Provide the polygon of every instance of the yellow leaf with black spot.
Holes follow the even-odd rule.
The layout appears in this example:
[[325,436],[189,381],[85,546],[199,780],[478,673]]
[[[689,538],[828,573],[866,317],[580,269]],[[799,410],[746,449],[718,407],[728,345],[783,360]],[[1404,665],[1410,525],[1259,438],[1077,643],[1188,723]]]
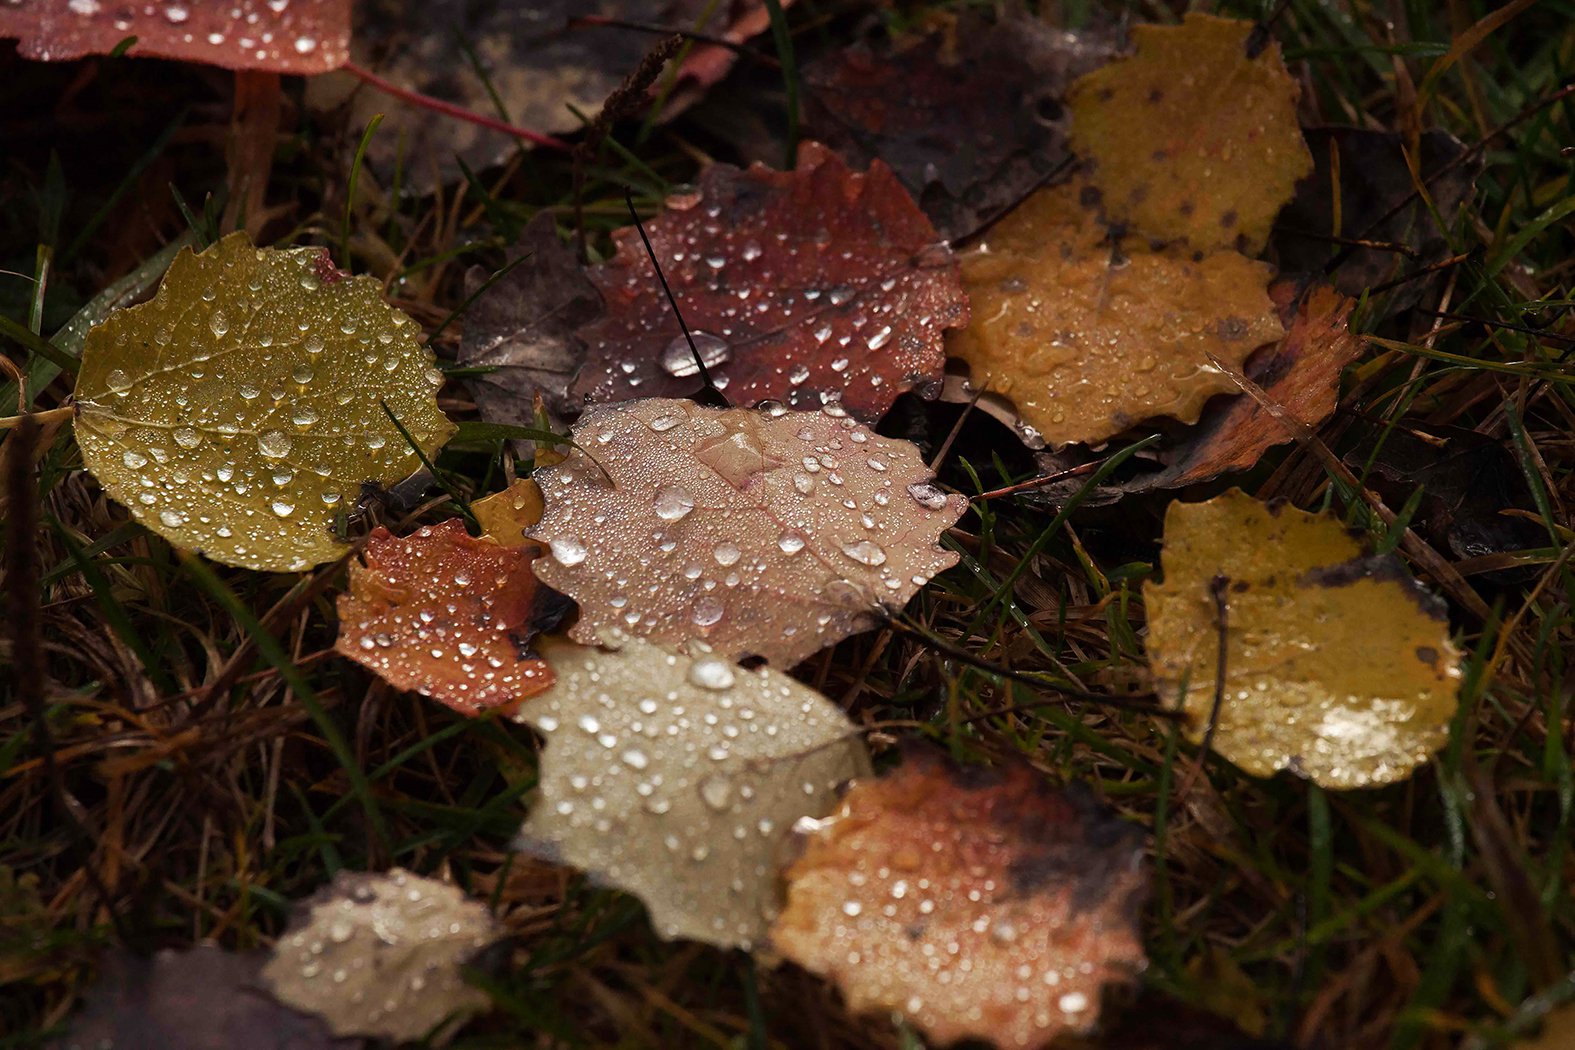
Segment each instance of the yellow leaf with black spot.
[[1100,68],[1076,81],[1069,97],[1072,149],[1093,164],[1092,176],[1112,220],[1130,224],[1135,232],[1163,241],[1184,240],[1196,251],[1230,245],[1252,254],[1262,249],[1277,211],[1291,199],[1296,181],[1312,171],[1312,160],[1296,120],[1297,85],[1285,69],[1277,43],[1255,39],[1253,23],[1193,13],[1179,26],[1140,25],[1133,28],[1136,55]]
[[[1374,555],[1335,518],[1261,502],[1233,489],[1205,503],[1171,505],[1164,526],[1163,583],[1145,585],[1149,660],[1158,693],[1166,703],[1187,712],[1191,739],[1202,742],[1214,717],[1213,748],[1245,771],[1263,777],[1285,768],[1329,788],[1368,787],[1403,780],[1444,744],[1456,705],[1460,655],[1451,643],[1443,605],[1411,579],[1394,555]],[[1224,674],[1220,677],[1220,634],[1225,637]]]

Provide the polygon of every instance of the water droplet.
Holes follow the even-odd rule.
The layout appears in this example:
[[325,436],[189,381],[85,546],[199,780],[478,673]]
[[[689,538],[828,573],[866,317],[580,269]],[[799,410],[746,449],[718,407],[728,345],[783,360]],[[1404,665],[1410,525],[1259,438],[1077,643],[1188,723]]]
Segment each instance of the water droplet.
[[123,393],[130,389],[133,384],[131,377],[122,369],[113,369],[106,377],[106,383],[109,390],[115,393]]
[[930,483],[915,483],[906,487],[910,496],[921,505],[932,510],[938,510],[946,506],[947,500],[945,493]]
[[265,457],[280,458],[287,456],[290,452],[293,444],[292,439],[281,431],[274,430],[262,433],[257,439],[259,452]]
[[549,546],[554,559],[566,567],[574,566],[584,561],[588,554],[588,550],[579,538],[571,536],[565,536],[549,540]]
[[275,498],[271,504],[271,509],[273,513],[281,518],[287,518],[292,514],[295,508],[294,504],[282,498]]
[[657,491],[654,502],[654,508],[658,517],[665,521],[674,522],[682,519],[694,509],[695,505],[693,496],[685,490],[677,486],[665,486]]
[[[671,376],[678,377],[694,376],[700,372],[694,354],[687,340],[681,335],[671,340],[663,351],[660,359],[662,368]],[[731,354],[730,344],[720,337],[696,330],[692,334],[695,349],[708,370],[728,361]]]
[[172,435],[175,442],[180,448],[191,449],[196,447],[202,443],[203,437],[197,430],[190,428],[176,428]]
[[713,690],[724,690],[733,686],[735,678],[732,666],[720,659],[708,657],[696,660],[691,666],[687,675],[689,682],[700,687]]
[[147,457],[133,450],[128,450],[123,453],[122,460],[123,464],[127,467],[135,470],[146,466],[149,461]]
[[699,792],[706,805],[714,810],[721,811],[726,809],[732,797],[732,787],[727,778],[719,775],[710,775],[701,780],[699,784]]
[[785,532],[778,538],[778,547],[786,554],[796,554],[805,547],[805,540],[801,535],[791,532]]
[[709,595],[704,595],[694,602],[691,612],[692,622],[701,627],[709,627],[719,622],[724,613],[725,609],[721,601]]
[[737,545],[729,541],[723,541],[714,548],[713,555],[718,564],[724,567],[730,566],[738,562],[741,556],[741,552]]
[[217,337],[222,337],[229,331],[229,322],[227,317],[222,310],[215,310],[209,318],[209,326],[213,333]]
[[884,563],[887,559],[886,553],[881,547],[869,540],[864,540],[857,543],[844,546],[841,551],[850,558],[868,566],[878,566]]

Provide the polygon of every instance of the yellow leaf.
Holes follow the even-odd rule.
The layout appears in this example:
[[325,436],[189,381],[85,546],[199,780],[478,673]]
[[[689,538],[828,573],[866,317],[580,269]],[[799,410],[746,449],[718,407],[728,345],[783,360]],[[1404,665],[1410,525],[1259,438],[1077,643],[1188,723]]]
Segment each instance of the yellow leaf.
[[1226,665],[1213,747],[1252,776],[1268,776],[1285,768],[1332,789],[1374,786],[1405,779],[1447,741],[1460,672],[1442,604],[1413,582],[1393,555],[1370,556],[1336,518],[1259,502],[1235,489],[1204,503],[1171,505],[1164,525],[1163,583],[1145,585],[1149,660],[1160,697],[1188,714],[1191,739],[1203,741],[1214,704],[1219,665],[1220,603],[1224,603]]
[[972,384],[1010,397],[1024,423],[1052,444],[1100,441],[1151,417],[1168,416],[1193,423],[1209,397],[1238,389],[1210,360],[1210,355],[1237,369],[1256,348],[1278,339],[1284,332],[1268,291],[1271,268],[1232,251],[1217,251],[1195,260],[1191,252],[1108,245],[1096,217],[1079,204],[1080,186],[1071,184],[1041,191],[1001,221],[980,245],[962,256],[963,280],[972,304],[972,323],[948,338],[948,352],[968,362]]
[[177,256],[153,301],[112,314],[86,337],[77,385],[77,437],[87,467],[139,522],[181,547],[222,562],[258,570],[299,571],[341,555],[345,546],[333,534],[334,517],[350,509],[367,483],[391,483],[419,469],[419,459],[384,410],[384,402],[426,454],[436,451],[454,430],[434,399],[441,378],[411,319],[383,301],[378,281],[339,274],[321,249],[260,250],[236,232],[199,254],[184,250]]
[[1195,250],[1234,245],[1251,254],[1262,249],[1277,211],[1291,198],[1296,181],[1312,171],[1312,162],[1296,118],[1297,83],[1286,72],[1277,43],[1268,40],[1256,54],[1248,54],[1254,23],[1192,12],[1180,26],[1138,25],[1132,30],[1137,53],[1086,75],[1075,83],[1069,97],[1072,150],[1094,163],[1092,176],[1112,220],[1129,223],[1136,232],[1162,241],[1184,240]]
[[475,501],[471,505],[471,511],[480,525],[484,536],[504,546],[517,546],[528,543],[523,531],[539,523],[543,509],[543,497],[535,480],[519,479],[502,491]]

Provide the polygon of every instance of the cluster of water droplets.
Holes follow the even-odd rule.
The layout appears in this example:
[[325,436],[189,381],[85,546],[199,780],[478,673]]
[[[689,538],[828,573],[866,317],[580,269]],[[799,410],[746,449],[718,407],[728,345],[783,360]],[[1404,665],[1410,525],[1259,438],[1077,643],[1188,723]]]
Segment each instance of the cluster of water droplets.
[[526,650],[534,582],[530,575],[528,550],[470,537],[461,521],[454,519],[398,539],[379,529],[367,545],[367,568],[354,570],[350,594],[341,599],[338,649],[401,688],[417,690],[468,713],[530,697],[552,681],[547,665]]
[[234,236],[196,257],[180,257],[153,302],[118,313],[90,334],[79,389],[84,455],[95,475],[145,523],[217,558],[254,567],[295,571],[334,555],[331,522],[353,502],[365,481],[396,481],[416,465],[416,459],[382,407],[384,401],[416,438],[430,442],[449,427],[436,409],[434,395],[442,381],[412,319],[384,304],[374,284],[355,279],[323,284],[320,252],[258,250]]
[[[576,440],[585,450],[539,476],[548,510],[533,534],[547,541],[550,555],[536,566],[538,577],[579,601],[582,613],[577,636],[591,641],[602,629],[626,630],[677,646],[698,637],[732,657],[753,653],[786,665],[866,625],[877,607],[899,605],[956,559],[933,544],[963,510],[964,500],[938,490],[912,445],[879,437],[850,418],[783,408],[712,410],[683,401],[650,400],[593,411],[575,429]],[[615,488],[600,475],[603,466],[614,476]]]
[[346,53],[345,29],[315,9],[332,6],[297,0],[64,0],[0,0],[0,10],[38,11],[39,29],[25,41],[30,55],[44,60],[63,59],[107,51],[126,37],[136,36],[135,52],[243,68],[262,67],[289,71],[326,70],[338,64]]
[[800,817],[822,815],[834,806],[838,785],[868,770],[864,750],[847,718],[834,704],[788,677],[768,670],[746,670],[707,652],[681,656],[633,638],[618,638],[613,650],[587,649],[548,640],[543,646],[558,678],[551,689],[522,706],[519,717],[542,732],[548,740],[540,771],[540,795],[522,832],[521,847],[567,861],[645,899],[657,929],[665,935],[747,948],[759,942],[776,910],[775,882],[785,838]]
[[1036,795],[1037,773],[974,789],[957,783],[936,763],[910,761],[885,779],[855,786],[833,817],[800,822],[810,841],[804,857],[789,873],[790,896],[773,940],[790,959],[835,979],[855,1009],[885,1008],[912,1018],[938,1043],[981,1037],[1005,1046],[1042,1046],[1062,1031],[1084,1031],[1095,1022],[1101,986],[1142,967],[1134,894],[1140,890],[1141,835],[1080,827],[1053,795]]
[[305,921],[284,936],[262,974],[278,999],[290,1006],[322,1016],[336,1034],[380,1036],[398,1042],[419,1039],[448,1015],[474,1012],[488,1007],[489,997],[463,980],[461,967],[501,934],[484,904],[469,899],[456,887],[396,868],[379,875],[344,872],[311,905]]
[[609,302],[622,305],[586,332],[589,354],[574,391],[599,402],[688,393],[698,388],[696,354],[718,387],[740,406],[776,400],[797,408],[846,407],[866,416],[880,415],[900,393],[939,375],[943,358],[942,331],[963,322],[965,307],[948,248],[935,242],[926,222],[912,231],[883,230],[861,212],[838,213],[848,202],[828,199],[812,231],[793,230],[803,215],[785,215],[786,191],[781,206],[752,208],[742,217],[731,215],[721,202],[729,193],[714,183],[755,180],[757,174],[718,174],[710,176],[705,195],[670,198],[667,211],[647,225],[654,249],[691,331],[692,340],[677,330],[671,308],[636,236],[623,243],[618,264],[594,275]]

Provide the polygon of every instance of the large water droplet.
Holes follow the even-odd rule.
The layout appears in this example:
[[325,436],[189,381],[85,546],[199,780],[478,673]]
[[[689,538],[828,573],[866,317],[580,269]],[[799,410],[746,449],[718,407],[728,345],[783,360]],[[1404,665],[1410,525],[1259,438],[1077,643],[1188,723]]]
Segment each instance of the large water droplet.
[[712,775],[704,778],[699,785],[699,792],[706,805],[714,810],[721,811],[726,809],[732,797],[732,787],[729,781],[724,776]]
[[913,499],[926,508],[933,510],[938,510],[946,506],[947,500],[945,493],[930,483],[917,483],[907,486],[907,491]]
[[654,508],[658,517],[665,521],[674,522],[682,519],[694,509],[695,503],[693,496],[681,487],[675,486],[665,486],[657,491],[654,501]]
[[263,456],[273,458],[281,458],[287,456],[290,452],[293,444],[292,439],[281,431],[274,430],[265,432],[258,436],[258,449]]
[[725,610],[721,601],[709,595],[704,595],[694,602],[691,612],[691,619],[697,626],[708,627],[717,623],[722,617]]
[[697,331],[692,333],[694,351],[684,336],[680,335],[672,340],[663,351],[660,360],[662,368],[673,377],[696,376],[700,372],[695,360],[694,350],[698,350],[700,358],[708,370],[724,363],[731,357],[731,346],[726,340],[708,333]]
[[584,544],[578,537],[564,536],[550,540],[549,545],[552,555],[556,561],[567,567],[576,565],[584,561],[588,554],[587,549]]
[[732,687],[735,681],[735,676],[731,665],[713,656],[694,661],[689,670],[687,677],[692,684],[712,690],[724,690]]
[[854,560],[869,566],[877,566],[883,564],[887,558],[886,552],[878,545],[868,540],[864,540],[857,543],[842,547],[843,554]]

